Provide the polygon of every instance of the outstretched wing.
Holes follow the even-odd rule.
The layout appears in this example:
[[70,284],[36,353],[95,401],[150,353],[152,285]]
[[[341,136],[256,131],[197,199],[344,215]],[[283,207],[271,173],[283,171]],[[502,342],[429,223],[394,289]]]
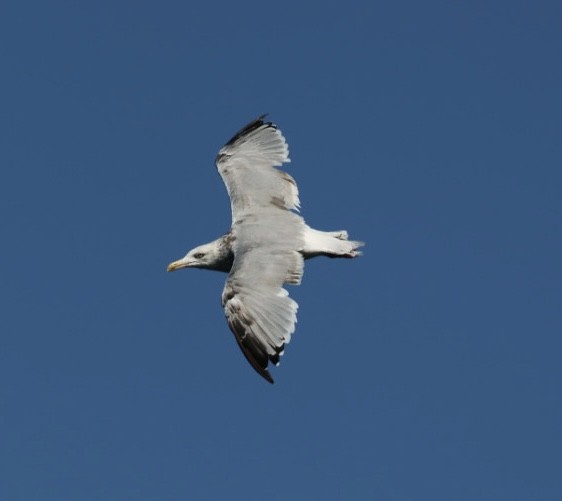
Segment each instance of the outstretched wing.
[[305,227],[303,219],[292,210],[299,208],[298,190],[295,182],[291,176],[276,168],[289,161],[287,144],[283,136],[274,124],[263,121],[263,116],[251,123],[234,136],[220,151],[217,157],[217,168],[225,184],[231,201],[232,217],[232,247],[234,262],[223,291],[222,302],[228,323],[242,351],[254,369],[268,381],[274,383],[267,369],[269,361],[277,364],[285,346],[295,329],[296,315],[298,306],[283,287],[284,283],[299,285],[303,272],[303,258],[299,251],[303,248]]
[[[223,290],[222,301],[226,317],[230,328],[234,334],[242,351],[254,369],[268,381],[274,383],[267,369],[268,361],[279,364],[279,358],[295,329],[298,304],[288,296],[288,292],[283,287],[284,283],[299,285],[303,271],[303,256],[297,251],[268,244],[248,249],[240,235],[234,245],[235,260]],[[246,228],[253,233],[256,228]]]
[[276,168],[283,164],[290,162],[288,146],[282,134],[274,123],[263,121],[265,114],[249,124],[235,135],[218,153],[216,161],[217,168],[226,186],[231,201],[232,219],[233,224],[242,219],[250,211],[260,208],[272,206],[288,210],[299,208],[298,188],[295,181],[288,173]]

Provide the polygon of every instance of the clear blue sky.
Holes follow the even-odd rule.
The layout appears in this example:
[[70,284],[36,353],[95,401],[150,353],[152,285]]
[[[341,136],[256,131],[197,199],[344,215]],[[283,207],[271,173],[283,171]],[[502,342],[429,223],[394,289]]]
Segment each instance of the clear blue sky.
[[[113,500],[320,499],[551,501],[562,500],[562,141],[562,5],[559,1],[441,2],[93,2],[5,2],[0,9],[1,97],[0,124],[0,498],[4,500]],[[224,275],[197,270],[166,274],[166,265],[192,247],[221,235],[230,225],[229,201],[213,163],[218,149],[243,124],[265,111],[281,127],[292,149],[289,171],[299,182],[303,214],[311,225],[328,230],[346,229],[367,244],[363,258],[352,261],[320,259],[307,263],[303,286],[289,290],[300,305],[297,331],[270,386],[245,363],[219,307]]]

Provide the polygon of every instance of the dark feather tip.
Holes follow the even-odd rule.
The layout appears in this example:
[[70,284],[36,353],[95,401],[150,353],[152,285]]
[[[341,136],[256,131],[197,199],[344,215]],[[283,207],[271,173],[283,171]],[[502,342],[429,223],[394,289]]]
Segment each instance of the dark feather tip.
[[264,118],[269,114],[263,114],[251,122],[241,129],[227,142],[225,146],[229,146],[233,144],[241,138],[257,129],[263,125],[266,125],[275,127],[272,122],[264,122]]

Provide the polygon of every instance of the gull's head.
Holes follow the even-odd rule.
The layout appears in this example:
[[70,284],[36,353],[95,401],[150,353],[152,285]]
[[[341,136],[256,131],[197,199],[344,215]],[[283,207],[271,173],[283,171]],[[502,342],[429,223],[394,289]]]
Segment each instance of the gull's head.
[[175,271],[182,268],[200,268],[217,270],[222,271],[229,271],[232,264],[232,257],[230,249],[224,245],[224,240],[221,238],[213,242],[198,246],[191,250],[182,258],[169,264],[167,268],[167,272]]
[[191,250],[182,258],[169,264],[167,268],[167,272],[175,271],[179,269],[192,267],[199,268],[208,268],[214,258],[214,253],[211,244],[205,244],[197,247]]

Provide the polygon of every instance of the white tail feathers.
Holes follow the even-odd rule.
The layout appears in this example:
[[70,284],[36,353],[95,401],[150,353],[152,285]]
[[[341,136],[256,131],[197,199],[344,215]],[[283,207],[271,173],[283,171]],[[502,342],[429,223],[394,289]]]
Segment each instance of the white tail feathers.
[[305,258],[310,258],[321,255],[329,257],[334,257],[353,258],[362,254],[358,249],[365,244],[359,241],[352,241],[348,240],[348,234],[345,230],[326,232],[313,229],[307,226],[305,233],[305,244],[302,253]]

